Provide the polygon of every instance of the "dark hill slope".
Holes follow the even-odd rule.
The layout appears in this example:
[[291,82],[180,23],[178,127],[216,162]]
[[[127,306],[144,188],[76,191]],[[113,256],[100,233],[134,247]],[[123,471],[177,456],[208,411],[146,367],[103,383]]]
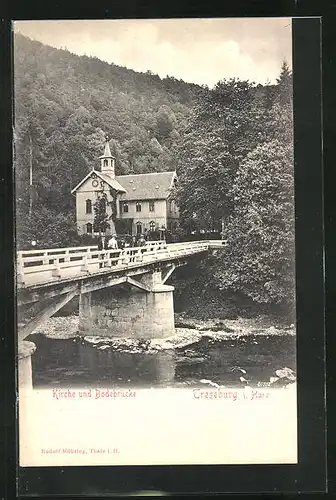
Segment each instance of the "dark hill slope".
[[27,213],[28,204],[29,162],[33,159],[34,205],[69,214],[73,209],[73,200],[69,191],[97,162],[102,150],[105,133],[110,136],[112,149],[116,157],[117,174],[137,173],[175,169],[174,153],[199,93],[207,92],[207,89],[172,78],[162,79],[150,72],[141,73],[101,61],[97,58],[75,55],[66,50],[59,50],[16,34],[14,42],[15,110],[15,130],[16,140],[15,163],[17,175],[17,189],[18,209]]

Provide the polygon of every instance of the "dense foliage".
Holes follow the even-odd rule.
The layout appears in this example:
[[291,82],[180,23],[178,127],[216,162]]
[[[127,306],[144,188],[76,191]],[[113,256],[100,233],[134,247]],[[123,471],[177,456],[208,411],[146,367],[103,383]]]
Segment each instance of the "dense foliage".
[[268,88],[257,87],[250,83],[233,80],[221,82],[201,100],[195,111],[192,121],[180,145],[178,160],[179,187],[177,192],[186,229],[192,220],[196,226],[211,225],[220,219],[224,222],[224,236],[228,244],[226,251],[220,253],[208,269],[208,277],[205,281],[206,286],[243,293],[260,303],[294,303],[294,177],[292,125],[292,79],[288,66],[284,63],[276,86]]
[[195,217],[201,221],[205,220],[208,224],[210,220],[217,221],[230,211],[232,203],[230,192],[236,173],[240,163],[252,149],[265,140],[267,132],[264,127],[265,119],[269,112],[269,95],[272,90],[261,86],[257,87],[246,81],[233,80],[221,82],[201,99],[191,119],[179,149],[178,160],[178,173],[180,182],[179,197],[182,218],[188,221]]
[[[53,237],[54,212],[66,223],[75,209],[75,199],[69,192],[98,163],[107,133],[111,138],[111,149],[116,158],[116,174],[171,170],[175,169],[174,152],[188,120],[196,96],[207,89],[169,77],[162,79],[150,72],[140,73],[100,61],[96,58],[83,56],[79,57],[65,50],[54,49],[16,33],[14,43],[15,112],[15,160],[17,199],[17,209],[25,218],[29,212],[29,173],[31,164],[33,175],[33,214],[29,219],[30,223],[24,232],[18,232],[18,246],[27,246],[36,230],[41,232],[39,239],[43,245],[57,245],[59,240],[58,236]],[[48,239],[44,237],[44,227],[35,226],[34,222],[41,208],[51,215],[45,219],[51,227]]]

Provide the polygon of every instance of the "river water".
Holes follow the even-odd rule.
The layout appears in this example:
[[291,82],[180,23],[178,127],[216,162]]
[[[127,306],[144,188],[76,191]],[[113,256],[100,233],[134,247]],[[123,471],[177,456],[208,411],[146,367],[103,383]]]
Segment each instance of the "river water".
[[251,335],[217,340],[204,336],[201,340],[186,346],[154,352],[146,352],[146,348],[125,352],[115,349],[105,341],[93,343],[81,338],[60,339],[50,338],[41,333],[28,336],[38,347],[32,357],[33,383],[34,388],[51,387],[134,387],[181,387],[198,385],[201,379],[205,379],[221,385],[236,387],[240,385],[267,386],[277,370],[287,367],[296,372],[296,336],[286,335],[257,336]]

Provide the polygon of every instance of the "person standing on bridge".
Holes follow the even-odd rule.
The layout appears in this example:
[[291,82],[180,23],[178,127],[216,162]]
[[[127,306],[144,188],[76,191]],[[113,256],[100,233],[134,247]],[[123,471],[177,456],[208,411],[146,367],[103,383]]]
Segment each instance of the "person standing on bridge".
[[98,250],[100,251],[104,249],[104,238],[101,234],[98,239]]
[[112,236],[108,242],[108,248],[110,249],[114,249],[112,250],[118,249],[118,243],[116,238],[115,235],[112,235]]
[[141,246],[145,246],[146,242],[145,238],[143,234],[142,233],[139,239],[138,244],[139,248]]

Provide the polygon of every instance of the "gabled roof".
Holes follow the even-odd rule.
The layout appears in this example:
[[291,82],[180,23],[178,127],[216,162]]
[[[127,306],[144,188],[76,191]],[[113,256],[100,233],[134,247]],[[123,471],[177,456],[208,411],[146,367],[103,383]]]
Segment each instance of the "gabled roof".
[[127,191],[119,184],[119,183],[115,177],[115,179],[109,176],[108,174],[104,173],[104,174],[100,172],[93,169],[80,183],[71,190],[71,194],[75,193],[84,182],[91,177],[93,173],[95,174],[101,179],[106,182],[109,186],[117,191],[124,193]]
[[116,178],[113,178],[106,173],[105,172],[103,173],[99,172],[99,177],[101,178],[109,185],[114,189],[117,191],[124,193],[126,192],[126,189],[118,182]]
[[160,172],[141,174],[133,174],[116,176],[116,180],[126,189],[126,193],[121,195],[121,200],[127,201],[136,200],[159,199],[165,199],[168,197],[169,191],[173,184],[174,179],[176,176],[176,172],[172,171],[168,172]]

